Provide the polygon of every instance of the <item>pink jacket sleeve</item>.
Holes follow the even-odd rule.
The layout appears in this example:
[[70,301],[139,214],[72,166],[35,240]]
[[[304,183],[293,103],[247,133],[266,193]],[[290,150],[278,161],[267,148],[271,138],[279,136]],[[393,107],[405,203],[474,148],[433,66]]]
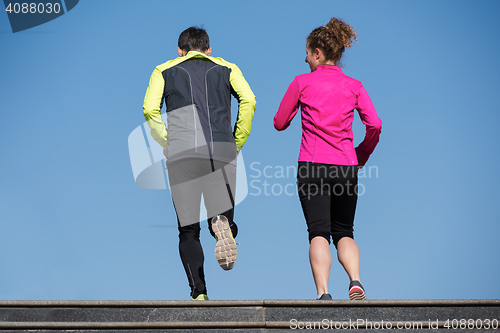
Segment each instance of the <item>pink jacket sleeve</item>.
[[357,154],[365,161],[367,160],[374,150],[379,140],[382,125],[382,121],[378,116],[374,106],[370,98],[362,84],[359,89],[359,93],[356,108],[360,116],[362,122],[366,128],[366,133],[363,141],[355,149]]
[[299,88],[298,83],[296,79],[294,79],[288,88],[281,102],[278,110],[274,118],[274,126],[276,130],[281,131],[286,129],[290,124],[292,120],[297,113],[299,106]]

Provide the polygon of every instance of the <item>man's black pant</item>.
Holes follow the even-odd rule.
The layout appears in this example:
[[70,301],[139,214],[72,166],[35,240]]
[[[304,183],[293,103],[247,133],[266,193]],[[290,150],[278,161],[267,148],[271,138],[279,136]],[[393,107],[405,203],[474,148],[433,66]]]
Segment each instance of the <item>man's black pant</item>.
[[203,265],[204,261],[204,255],[200,240],[200,212],[201,196],[203,195],[205,206],[207,210],[207,217],[209,232],[215,237],[211,227],[211,219],[217,215],[223,215],[228,219],[234,238],[238,230],[233,220],[234,214],[234,198],[236,179],[236,165],[208,159],[196,158],[189,158],[173,162],[168,164],[168,176],[175,209],[177,214],[179,235],[179,252],[188,280],[191,291],[191,295],[194,299],[200,294],[207,294]]

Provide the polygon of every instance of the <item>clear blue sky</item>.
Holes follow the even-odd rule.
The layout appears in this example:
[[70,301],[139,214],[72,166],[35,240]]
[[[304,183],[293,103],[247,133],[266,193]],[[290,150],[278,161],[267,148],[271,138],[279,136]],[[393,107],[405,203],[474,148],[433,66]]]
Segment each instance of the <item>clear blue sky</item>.
[[[82,1],[69,13],[36,28],[12,34],[6,13],[0,13],[0,119],[0,299],[189,300],[189,287],[178,255],[176,221],[169,190],[146,190],[135,185],[128,150],[128,135],[143,122],[142,102],[153,67],[175,57],[178,34],[190,25],[204,26],[211,37],[212,53],[238,65],[258,98],[252,132],[243,151],[250,193],[235,211],[239,229],[239,255],[234,270],[227,272],[219,268],[213,255],[214,241],[203,224],[202,239],[209,296],[214,299],[313,299],[316,295],[308,260],[308,241],[304,219],[297,196],[277,193],[295,182],[295,174],[279,174],[280,168],[296,167],[301,133],[299,117],[285,132],[276,132],[271,122],[283,95],[294,76],[308,72],[305,56],[305,39],[310,31],[336,15],[351,24],[359,34],[358,45],[345,53],[343,72],[363,82],[383,122],[382,138],[367,166],[373,172],[360,180],[366,190],[359,200],[354,233],[361,250],[362,281],[370,299],[475,299],[500,298],[499,236],[500,232],[498,125],[500,118],[498,103],[500,36],[500,2],[492,0],[392,1],[300,1]],[[335,299],[347,299],[348,277],[335,260],[330,276],[330,291]],[[364,127],[356,118],[355,143],[362,141]]]

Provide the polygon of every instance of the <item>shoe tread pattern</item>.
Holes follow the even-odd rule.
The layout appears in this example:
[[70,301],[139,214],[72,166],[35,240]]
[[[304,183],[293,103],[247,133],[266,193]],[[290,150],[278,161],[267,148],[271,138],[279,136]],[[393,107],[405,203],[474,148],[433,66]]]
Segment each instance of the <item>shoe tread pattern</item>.
[[350,301],[351,300],[366,300],[366,296],[363,289],[358,286],[353,286],[350,291],[349,294]]
[[236,244],[232,236],[228,221],[225,216],[220,215],[215,217],[212,221],[212,229],[216,235],[217,243],[215,249],[215,256],[220,266],[225,270],[229,270],[233,268],[237,257],[237,253]]

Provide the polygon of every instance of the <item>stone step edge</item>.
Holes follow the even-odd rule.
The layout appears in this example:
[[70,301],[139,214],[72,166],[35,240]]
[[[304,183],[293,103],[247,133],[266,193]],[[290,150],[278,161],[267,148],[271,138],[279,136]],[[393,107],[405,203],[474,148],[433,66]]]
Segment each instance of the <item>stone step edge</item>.
[[194,307],[198,308],[203,307],[447,307],[452,306],[456,307],[479,306],[500,306],[500,299],[480,300],[475,300],[369,300],[361,301],[339,300],[324,301],[310,300],[220,300],[198,301],[172,301],[168,300],[154,301],[141,301],[111,300],[107,301],[101,300],[0,300],[0,308],[5,307],[127,307],[131,308],[158,307]]
[[345,329],[349,328],[364,329],[373,329],[374,325],[385,325],[381,328],[388,327],[394,328],[401,327],[412,327],[422,329],[431,329],[444,328],[450,322],[440,321],[382,321],[365,322],[361,323],[346,321],[331,321],[325,322],[321,321],[299,322],[286,321],[274,322],[269,321],[255,322],[139,322],[114,322],[110,323],[104,322],[0,322],[0,330],[4,330],[8,329],[15,330],[59,329],[177,329],[200,328],[208,329],[210,328],[233,329],[250,328],[263,328],[290,329],[297,328],[301,325],[316,325],[321,329],[330,324],[329,328]]

